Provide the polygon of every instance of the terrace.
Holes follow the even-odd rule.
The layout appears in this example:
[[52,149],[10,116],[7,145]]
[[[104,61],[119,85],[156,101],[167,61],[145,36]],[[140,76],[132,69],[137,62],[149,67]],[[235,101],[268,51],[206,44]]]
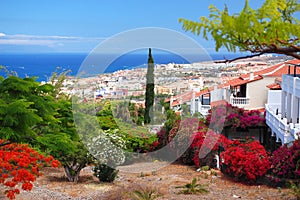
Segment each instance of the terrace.
[[300,75],[286,74],[282,76],[282,90],[280,95],[281,96],[277,95],[277,100],[279,97],[281,100],[280,102],[276,101],[276,96],[276,95],[273,95],[273,99],[269,99],[266,105],[266,122],[272,131],[272,135],[276,137],[277,141],[281,141],[282,144],[287,144],[292,142],[300,137],[300,126],[299,122],[300,114],[299,109],[300,109],[299,105],[300,95]]

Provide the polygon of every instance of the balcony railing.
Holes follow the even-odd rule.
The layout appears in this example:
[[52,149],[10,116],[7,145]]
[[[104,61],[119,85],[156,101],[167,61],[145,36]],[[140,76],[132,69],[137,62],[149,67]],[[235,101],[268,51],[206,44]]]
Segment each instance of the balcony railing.
[[230,97],[230,103],[233,105],[240,105],[244,106],[249,104],[249,102],[250,98],[244,97]]
[[294,87],[294,77],[290,75],[286,74],[282,76],[282,90],[287,92],[289,93],[293,93]]
[[266,122],[268,126],[272,129],[272,133],[275,133],[276,135],[277,140],[280,139],[283,145],[284,144],[290,143],[292,142],[296,139],[298,139],[300,131],[300,124],[287,123],[289,122],[286,118],[282,118],[282,116],[280,112],[277,111],[280,110],[280,104],[266,104]]

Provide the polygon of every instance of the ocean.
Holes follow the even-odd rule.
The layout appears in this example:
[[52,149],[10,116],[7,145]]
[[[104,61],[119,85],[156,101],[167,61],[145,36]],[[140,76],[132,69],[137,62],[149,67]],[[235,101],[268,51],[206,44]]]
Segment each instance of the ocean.
[[[0,54],[0,65],[6,67],[10,71],[16,72],[18,76],[23,78],[27,76],[31,77],[33,76],[37,77],[37,81],[46,81],[50,78],[52,73],[55,71],[61,72],[67,70],[71,70],[69,75],[73,76],[77,75],[81,65],[87,56],[87,54],[63,53],[56,54],[52,53],[47,54]],[[148,54],[135,54],[129,53],[119,57],[110,64],[104,71],[104,73],[110,73],[118,70],[127,69],[131,69],[139,67],[147,67]],[[173,54],[161,53],[163,54],[153,54],[153,57],[156,64],[166,64],[170,63],[185,64],[191,63],[184,58],[180,56]],[[191,56],[195,62],[207,61],[197,55]],[[213,60],[218,60],[223,59],[223,55],[217,54],[211,55]],[[4,70],[0,70],[0,76],[5,76]],[[230,58],[234,56],[230,54],[225,58]],[[104,57],[105,55],[99,55]]]

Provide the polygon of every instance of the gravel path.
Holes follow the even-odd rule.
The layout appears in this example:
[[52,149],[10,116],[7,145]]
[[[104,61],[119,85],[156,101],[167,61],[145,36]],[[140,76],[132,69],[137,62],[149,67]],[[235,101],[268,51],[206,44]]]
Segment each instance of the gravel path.
[[[70,183],[65,181],[64,173],[63,169],[59,169],[47,168],[43,170],[44,175],[37,179],[31,192],[21,191],[21,194],[16,196],[17,200],[72,200],[98,200],[107,199],[111,200],[124,199],[131,199],[134,190],[145,191],[153,190],[161,195],[157,200],[197,200],[195,199],[215,200],[224,199],[229,200],[233,199],[256,200],[297,200],[290,193],[289,189],[281,189],[271,188],[263,185],[259,186],[249,186],[238,183],[224,176],[218,171],[213,175],[207,172],[197,172],[193,167],[174,164],[165,166],[168,163],[152,163],[142,163],[119,167],[120,172],[117,179],[112,183],[100,183],[92,174],[90,166],[86,168],[82,171],[79,183]],[[190,182],[194,177],[198,178],[198,182],[205,185],[209,193],[205,194],[191,195],[177,194],[180,190],[175,186],[182,186]],[[3,194],[4,188],[0,188],[0,194]],[[5,199],[3,195],[0,195],[0,199]],[[166,167],[161,168],[161,165]],[[158,170],[152,170],[158,168]]]

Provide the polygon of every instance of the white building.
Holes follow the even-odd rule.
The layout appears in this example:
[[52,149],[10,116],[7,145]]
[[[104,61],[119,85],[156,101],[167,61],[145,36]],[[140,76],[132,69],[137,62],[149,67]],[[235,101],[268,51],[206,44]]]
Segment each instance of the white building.
[[[270,90],[269,93],[268,102],[265,107],[266,107],[266,124],[271,128],[272,136],[276,136],[276,141],[284,144],[288,144],[292,142],[300,137],[300,126],[299,122],[300,114],[300,74],[284,74],[282,77],[282,81],[281,86],[282,90],[278,91],[274,91]],[[300,69],[294,71],[300,73]],[[300,64],[300,61],[297,62]]]
[[[199,92],[191,91],[186,92],[165,100],[170,103],[170,107],[174,109],[175,111],[180,110],[181,104],[189,104],[191,114],[194,114],[196,112],[200,112],[203,116],[207,115],[211,105],[215,103],[213,102],[225,101],[235,106],[249,110],[263,110],[268,102],[269,89],[265,86],[272,84],[276,79],[281,77],[284,74],[288,74],[289,68],[289,63],[293,64],[300,64],[300,60],[290,60],[292,61],[283,62],[265,69],[251,73],[245,74],[227,81],[223,84],[206,89]],[[289,70],[292,72],[292,69]]]

